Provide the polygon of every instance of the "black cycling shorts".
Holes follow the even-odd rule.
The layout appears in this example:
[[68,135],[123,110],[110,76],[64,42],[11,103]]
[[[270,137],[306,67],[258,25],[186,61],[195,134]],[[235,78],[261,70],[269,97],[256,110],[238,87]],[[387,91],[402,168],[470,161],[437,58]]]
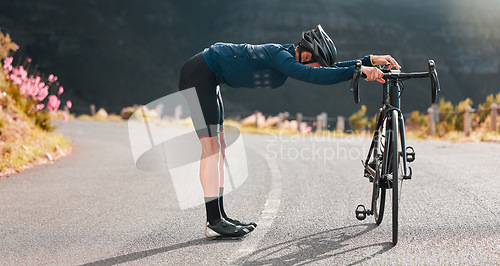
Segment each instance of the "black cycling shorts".
[[[201,52],[187,61],[184,65],[181,70],[179,82],[179,90],[182,91],[187,89],[194,88],[199,102],[195,100],[186,98],[197,134],[199,138],[217,136],[219,131],[223,131],[224,111],[223,104],[221,95],[219,85],[212,70],[210,69]],[[195,114],[196,110],[200,110],[200,106],[203,117]]]

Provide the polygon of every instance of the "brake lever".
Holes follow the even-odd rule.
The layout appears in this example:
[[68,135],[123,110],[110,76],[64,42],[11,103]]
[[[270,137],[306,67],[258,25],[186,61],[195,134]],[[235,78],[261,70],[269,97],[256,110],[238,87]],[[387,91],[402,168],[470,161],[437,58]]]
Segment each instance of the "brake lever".
[[362,62],[359,60],[357,60],[355,65],[353,77],[351,84],[350,91],[353,92],[354,100],[355,104],[359,103],[360,99],[359,98],[359,91],[358,86],[359,82],[359,78],[364,75],[361,71]]
[[435,103],[437,96],[437,94],[441,91],[437,72],[434,60],[429,60],[428,62],[430,81],[431,79],[431,103]]
[[441,92],[440,87],[438,76],[436,69],[435,63],[434,60],[429,60],[429,69],[432,75],[433,75],[436,82],[437,92]]

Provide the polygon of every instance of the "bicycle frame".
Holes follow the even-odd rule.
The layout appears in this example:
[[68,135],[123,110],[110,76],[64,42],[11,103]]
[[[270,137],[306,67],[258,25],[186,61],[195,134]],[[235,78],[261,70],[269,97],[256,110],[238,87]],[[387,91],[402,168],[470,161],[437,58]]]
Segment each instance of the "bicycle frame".
[[[372,169],[368,164],[371,160],[374,156],[378,155],[378,146],[379,142],[378,141],[380,133],[378,129],[382,126],[383,121],[387,119],[392,119],[391,114],[393,110],[396,110],[398,114],[399,128],[400,138],[402,150],[403,175],[408,177],[407,164],[405,135],[404,120],[403,115],[400,109],[400,88],[398,80],[388,80],[383,86],[383,92],[382,101],[383,107],[379,111],[377,116],[376,127],[370,148],[367,157],[365,161],[365,169],[373,176],[375,176],[375,169]],[[391,130],[389,125],[387,125],[387,130]]]

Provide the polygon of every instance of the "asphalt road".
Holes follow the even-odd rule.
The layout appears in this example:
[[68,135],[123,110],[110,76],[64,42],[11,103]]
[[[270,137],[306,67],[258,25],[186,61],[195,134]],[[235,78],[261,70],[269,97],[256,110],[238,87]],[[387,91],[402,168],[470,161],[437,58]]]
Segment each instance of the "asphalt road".
[[73,155],[51,164],[36,167],[0,180],[0,265],[76,265],[85,264],[108,265],[122,263],[126,265],[231,264],[306,264],[361,265],[442,264],[500,265],[500,181],[500,143],[456,143],[440,141],[409,141],[418,154],[413,165],[413,179],[404,183],[400,213],[400,238],[397,246],[392,246],[390,216],[386,216],[381,226],[375,226],[372,216],[361,222],[355,219],[354,210],[358,204],[368,205],[371,187],[369,182],[362,177],[361,160],[368,147],[369,139],[352,137],[336,139],[251,135],[243,135],[248,165],[248,180],[225,197],[227,213],[236,218],[256,221],[260,226],[243,240],[206,241],[203,234],[205,215],[204,206],[180,209],[172,181],[165,173],[146,172],[136,168],[130,148],[127,124],[123,122],[70,121],[58,130],[74,142]]

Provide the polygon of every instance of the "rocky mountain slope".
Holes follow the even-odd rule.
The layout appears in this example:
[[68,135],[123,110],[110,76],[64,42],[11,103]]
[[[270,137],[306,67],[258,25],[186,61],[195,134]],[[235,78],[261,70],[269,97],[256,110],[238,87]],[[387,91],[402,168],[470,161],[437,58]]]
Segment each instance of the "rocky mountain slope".
[[[117,113],[122,107],[134,104],[144,104],[175,91],[180,67],[188,58],[216,41],[258,43],[276,42],[281,43],[297,42],[301,32],[321,23],[337,44],[340,60],[356,58],[372,53],[379,54],[390,53],[396,57],[406,71],[425,70],[428,58],[437,62],[443,89],[441,96],[454,102],[470,97],[477,103],[481,103],[487,94],[498,92],[500,85],[500,16],[500,2],[493,0],[451,0],[435,1],[431,0],[409,1],[387,0],[379,1],[361,0],[341,1],[337,0],[291,1],[240,0],[172,1],[159,0],[139,1],[107,1],[18,0],[0,2],[0,26],[3,32],[8,32],[21,47],[19,59],[31,57],[43,73],[45,69],[58,75],[66,90],[66,96],[72,99],[75,112],[88,112],[91,103]],[[326,110],[331,115],[348,115],[360,107],[353,104],[347,83],[330,86],[315,86],[291,80],[282,88],[275,90],[261,90],[222,88],[227,114],[249,113],[257,109],[267,113],[276,113],[281,111],[298,112],[311,116]],[[426,109],[430,102],[429,81],[407,82],[403,98],[405,110]],[[377,84],[362,83],[362,103],[367,104],[369,113],[375,113],[380,93]]]

